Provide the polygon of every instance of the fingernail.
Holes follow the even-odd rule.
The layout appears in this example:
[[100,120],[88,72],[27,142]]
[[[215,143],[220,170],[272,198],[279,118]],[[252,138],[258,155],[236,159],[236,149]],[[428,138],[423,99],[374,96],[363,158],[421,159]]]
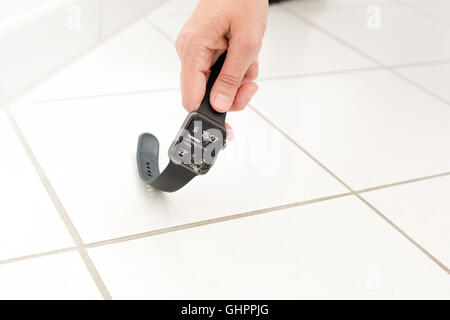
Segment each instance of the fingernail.
[[231,98],[230,98],[227,96],[220,93],[217,93],[214,98],[213,101],[214,107],[219,111],[223,112],[228,111],[231,106],[232,102]]

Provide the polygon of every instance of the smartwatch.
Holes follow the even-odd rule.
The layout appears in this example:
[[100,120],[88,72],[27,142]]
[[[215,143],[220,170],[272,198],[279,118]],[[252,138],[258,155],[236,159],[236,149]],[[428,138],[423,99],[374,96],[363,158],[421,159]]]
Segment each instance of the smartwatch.
[[210,103],[210,98],[211,90],[223,66],[226,56],[226,52],[219,57],[216,63],[212,66],[204,98],[198,110],[188,114],[172,144],[169,149],[169,156],[170,162],[164,170],[160,173],[158,160],[159,154],[159,143],[157,138],[153,135],[149,133],[144,133],[139,137],[137,155],[137,162],[139,174],[142,180],[152,187],[165,192],[173,192],[178,190],[184,186],[198,175],[204,175],[211,169],[220,151],[224,149],[226,145],[226,137],[227,133],[225,125],[226,113],[220,113],[214,110]]

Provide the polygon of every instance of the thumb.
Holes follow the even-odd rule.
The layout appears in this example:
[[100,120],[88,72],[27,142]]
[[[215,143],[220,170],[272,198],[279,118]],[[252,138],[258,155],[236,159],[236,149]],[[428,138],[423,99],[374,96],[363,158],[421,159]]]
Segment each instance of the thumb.
[[216,111],[221,112],[227,112],[232,106],[239,88],[247,71],[256,57],[259,49],[252,41],[248,41],[246,39],[236,41],[230,40],[230,43],[227,55],[222,69],[212,89],[210,99],[211,104]]

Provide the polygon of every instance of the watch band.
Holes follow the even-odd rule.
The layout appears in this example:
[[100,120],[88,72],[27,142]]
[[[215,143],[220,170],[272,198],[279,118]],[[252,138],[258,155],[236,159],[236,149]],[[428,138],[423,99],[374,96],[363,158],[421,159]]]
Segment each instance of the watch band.
[[137,157],[139,173],[142,180],[146,182],[154,188],[167,192],[172,192],[177,191],[193,179],[196,175],[196,174],[180,165],[176,165],[171,160],[168,165],[161,174],[160,174],[158,161],[159,155],[159,143],[157,138],[153,134],[145,133],[140,136],[138,144],[138,150]]
[[210,97],[212,88],[219,75],[225,61],[226,57],[226,52],[220,56],[216,62],[211,68],[210,76],[207,83],[206,88],[205,94],[202,102],[197,112],[198,112],[206,116],[224,126],[225,125],[226,113],[222,113],[218,112],[211,106],[210,101]]
[[[153,187],[162,191],[169,192],[173,192],[178,190],[184,186],[194,178],[197,174],[180,165],[174,163],[170,161],[167,167],[160,173],[159,166],[159,141],[153,134],[145,133],[139,137],[137,155],[137,159],[138,169],[141,179]],[[204,98],[197,112],[224,126],[225,124],[226,113],[220,113],[214,110],[210,103],[210,98],[211,90],[220,73],[226,57],[226,52],[219,57],[216,63],[212,66],[210,76],[207,84]]]

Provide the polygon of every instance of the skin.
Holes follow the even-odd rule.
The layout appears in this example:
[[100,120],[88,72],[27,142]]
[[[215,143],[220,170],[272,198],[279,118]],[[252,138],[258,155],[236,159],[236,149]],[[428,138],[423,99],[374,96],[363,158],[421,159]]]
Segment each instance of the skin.
[[[211,67],[222,53],[228,49],[227,57],[221,72],[211,92],[210,101],[214,109],[219,112],[240,111],[246,107],[259,88],[254,81],[258,75],[258,56],[266,28],[268,8],[268,0],[199,0],[197,6],[189,19],[185,24],[176,41],[176,49],[182,65],[181,78],[182,102],[185,109],[189,112],[197,110],[203,98]],[[227,124],[229,138],[233,137],[231,129]]]

